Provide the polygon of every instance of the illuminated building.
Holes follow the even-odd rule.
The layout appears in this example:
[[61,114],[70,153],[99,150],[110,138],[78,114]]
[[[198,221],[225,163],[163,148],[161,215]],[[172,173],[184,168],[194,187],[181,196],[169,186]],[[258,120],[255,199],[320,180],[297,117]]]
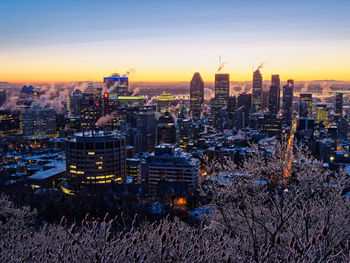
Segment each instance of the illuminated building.
[[130,95],[129,88],[129,82],[128,77],[124,76],[121,77],[118,73],[116,73],[112,75],[112,76],[104,78],[104,83],[106,86],[107,90],[109,90],[111,94],[112,93],[116,93],[118,97],[119,96],[128,96]]
[[143,105],[145,98],[142,96],[119,96],[118,98],[119,106],[133,105],[134,106],[136,105],[141,106]]
[[312,94],[300,94],[300,99],[299,112],[299,116],[302,117],[306,117],[311,118],[312,116]]
[[74,117],[67,117],[65,121],[65,126],[67,135],[68,134],[73,134],[81,131],[81,121],[80,117],[72,116]]
[[259,119],[259,131],[262,133],[268,134],[270,136],[275,136],[280,137],[282,132],[282,128],[283,120],[277,117],[276,115],[272,114],[264,114],[263,118]]
[[126,161],[126,179],[127,183],[141,184],[141,159],[129,158],[127,158]]
[[126,146],[125,139],[119,132],[98,132],[91,131],[87,132],[80,132],[66,138],[66,177],[68,185],[75,191],[93,189],[88,187],[103,186],[108,185],[113,182],[120,183],[125,182],[126,170],[126,158],[125,154]]
[[204,101],[204,83],[199,72],[195,72],[190,84],[190,111],[194,119],[199,119],[201,116],[202,105]]
[[187,183],[190,190],[194,190],[198,182],[200,164],[198,160],[193,158],[190,154],[182,152],[180,148],[176,148],[169,144],[162,144],[155,146],[155,152],[146,157],[142,170],[142,179],[145,184],[145,193],[155,195],[157,192],[158,183],[163,182],[173,183],[176,182]]
[[185,119],[178,119],[179,133],[179,146],[183,151],[187,151],[187,147],[189,143],[192,143],[193,131],[193,124],[191,120]]
[[64,135],[62,137],[65,135],[66,123],[65,124],[66,119],[64,114],[62,113],[57,113],[56,111],[55,118],[55,125],[56,133],[60,138],[60,135]]
[[98,120],[102,115],[102,106],[101,102],[100,93],[93,87],[92,83],[89,83],[89,85],[82,95],[82,98],[80,102],[80,110],[81,126],[82,130],[87,131],[92,130],[96,128],[96,123]]
[[262,83],[263,81],[262,76],[258,68],[253,74],[253,83],[252,102],[252,106],[254,107],[255,111],[260,111],[258,110],[262,109]]
[[269,106],[268,106],[270,114],[275,114],[277,115],[280,109],[280,80],[279,75],[272,75],[271,81],[271,85],[269,91]]
[[342,117],[343,111],[343,93],[341,93],[337,92],[335,96],[335,112],[334,110],[335,119],[338,120]]
[[22,123],[22,131],[24,137],[32,138],[49,137],[55,137],[57,133],[56,132],[56,114],[55,110],[51,109],[33,108],[29,108],[21,111],[21,115]]
[[243,93],[238,95],[237,104],[237,108],[243,111],[244,112],[244,116],[245,120],[244,122],[246,126],[247,125],[249,120],[250,112],[252,104],[252,95],[250,94]]
[[286,85],[283,88],[283,115],[285,122],[287,125],[291,125],[292,123],[293,103],[293,98],[294,84],[294,80],[288,80]]
[[17,112],[13,112],[0,110],[0,137],[3,137],[16,134],[21,132],[20,131],[21,115]]
[[175,100],[175,97],[169,93],[163,92],[157,99],[156,107],[156,111],[162,113],[169,111],[172,104]]
[[327,127],[329,124],[329,110],[328,105],[324,104],[317,104],[316,107],[316,123],[320,125],[324,124],[324,127]]
[[228,102],[229,94],[230,75],[228,74],[218,73],[216,74],[215,75],[215,98],[217,102],[216,106],[222,109],[226,107]]
[[165,114],[160,117],[158,121],[157,135],[158,141],[157,139],[158,144],[165,143],[171,144],[174,145],[176,144],[176,128],[175,123],[173,118],[170,114],[169,112],[165,112]]
[[215,96],[216,97],[211,100],[211,111],[214,127],[218,129],[222,129],[223,127],[222,113],[220,113],[220,110],[222,110],[227,107],[229,98],[230,76],[229,74],[220,73],[216,73],[218,74],[215,74]]

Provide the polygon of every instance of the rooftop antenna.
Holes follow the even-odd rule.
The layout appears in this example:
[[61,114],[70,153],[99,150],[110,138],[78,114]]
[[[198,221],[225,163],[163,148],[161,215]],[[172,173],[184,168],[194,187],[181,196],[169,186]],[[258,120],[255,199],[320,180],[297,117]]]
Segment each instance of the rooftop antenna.
[[219,67],[218,67],[220,70],[221,66],[221,55],[219,55]]

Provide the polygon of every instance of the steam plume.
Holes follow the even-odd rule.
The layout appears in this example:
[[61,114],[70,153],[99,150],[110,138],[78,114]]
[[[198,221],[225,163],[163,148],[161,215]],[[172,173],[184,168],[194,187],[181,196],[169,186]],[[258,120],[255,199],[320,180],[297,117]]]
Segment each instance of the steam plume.
[[106,123],[113,120],[113,119],[117,117],[117,113],[118,112],[114,111],[110,114],[106,114],[105,116],[100,117],[96,123],[96,126],[102,126]]

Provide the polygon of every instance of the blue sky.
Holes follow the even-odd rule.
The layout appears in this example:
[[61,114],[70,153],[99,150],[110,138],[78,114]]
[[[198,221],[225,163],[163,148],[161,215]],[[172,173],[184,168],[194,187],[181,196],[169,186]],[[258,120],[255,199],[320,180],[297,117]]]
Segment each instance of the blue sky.
[[[306,46],[320,43],[331,48],[342,48],[344,53],[350,51],[345,49],[350,40],[350,1],[341,0],[335,1],[324,0],[292,1],[205,1],[160,1],[150,0],[146,1],[72,0],[68,1],[46,0],[5,0],[0,2],[0,58],[3,54],[11,67],[21,54],[25,57],[31,58],[30,54],[34,52],[38,56],[52,56],[56,53],[73,54],[78,47],[91,45],[100,50],[114,46],[127,53],[126,45],[130,45],[134,51],[142,56],[144,46],[150,45],[149,49],[156,53],[158,47],[168,46],[170,51],[175,50],[181,52],[179,46],[186,48],[190,45],[203,47],[203,52],[212,54],[210,47],[217,47],[217,55],[226,55],[230,59],[235,59],[228,49],[230,45],[234,48],[235,42],[240,44],[235,48],[241,48],[245,45],[265,46],[260,51],[269,54],[268,46],[277,43],[281,46],[293,43]],[[258,60],[264,57],[256,54],[246,60]],[[92,56],[96,50],[89,50],[81,55]],[[131,61],[137,65],[143,66],[145,62],[139,63],[131,56]],[[100,57],[90,61],[103,62]],[[330,52],[322,48],[321,53]],[[41,50],[51,50],[44,54]],[[182,54],[188,56],[189,50]],[[115,59],[120,58],[116,52]],[[272,56],[266,55],[267,60]]]

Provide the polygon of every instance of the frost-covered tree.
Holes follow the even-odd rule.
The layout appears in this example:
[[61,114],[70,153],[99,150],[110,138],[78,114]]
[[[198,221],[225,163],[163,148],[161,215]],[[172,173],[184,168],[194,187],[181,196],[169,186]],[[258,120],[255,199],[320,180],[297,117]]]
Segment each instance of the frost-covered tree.
[[20,228],[8,227],[4,229],[6,233],[0,236],[0,262],[346,262],[350,261],[349,238],[350,232],[349,201],[344,194],[349,187],[347,180],[342,172],[335,173],[323,168],[322,164],[316,161],[303,149],[294,149],[294,156],[285,156],[286,145],[282,144],[276,146],[274,151],[267,156],[257,147],[253,147],[252,157],[238,166],[233,163],[209,163],[207,169],[211,178],[203,180],[201,184],[201,197],[205,200],[209,200],[213,211],[196,225],[189,225],[177,219],[166,218],[158,222],[137,224],[135,218],[129,231],[125,231],[123,217],[110,219],[108,214],[101,220],[91,219],[89,215],[80,223],[68,225],[65,216],[59,225],[47,225],[36,231],[25,230],[22,222]]

